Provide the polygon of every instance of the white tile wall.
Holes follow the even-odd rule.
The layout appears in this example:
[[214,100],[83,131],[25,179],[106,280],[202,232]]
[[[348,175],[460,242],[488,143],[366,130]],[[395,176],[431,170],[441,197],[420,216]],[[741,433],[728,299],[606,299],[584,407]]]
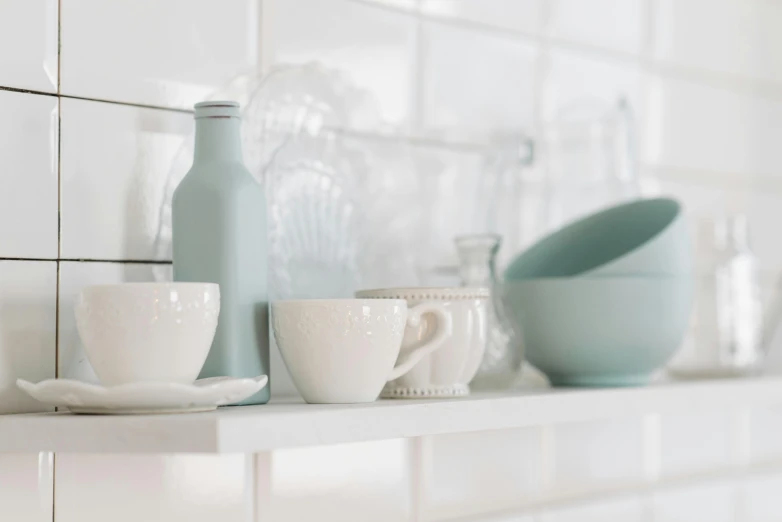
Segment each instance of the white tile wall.
[[154,247],[160,223],[160,211],[173,160],[192,132],[192,116],[184,113],[91,101],[63,99],[61,103],[62,142],[61,147],[61,256],[70,259],[151,260],[159,258]]
[[735,522],[738,506],[738,495],[735,482],[730,480],[706,481],[693,485],[688,485],[672,488],[662,488],[652,494],[652,502],[655,522],[687,522],[695,519],[713,522]]
[[643,504],[639,496],[628,496],[615,499],[586,503],[572,507],[556,508],[542,514],[538,518],[539,522],[643,522],[644,516]]
[[258,522],[295,522],[305,520],[360,522],[370,520],[381,522],[404,522],[410,520],[413,510],[410,482],[409,441],[402,439],[384,441],[280,450],[258,457],[259,474],[264,477],[259,483]]
[[54,93],[57,93],[58,74],[58,0],[3,0],[0,4],[0,86]]
[[424,482],[424,504],[427,510],[437,517],[448,518],[484,511],[499,510],[516,504],[519,500],[540,495],[544,486],[544,462],[542,432],[541,427],[532,428],[434,436],[424,442],[429,461],[423,463]]
[[16,388],[15,382],[18,377],[34,382],[55,376],[57,267],[54,261],[7,261],[0,261],[0,414],[7,413],[43,411],[48,409]]
[[642,101],[642,84],[644,74],[640,66],[619,61],[614,61],[597,58],[587,53],[554,47],[550,56],[550,70],[546,80],[545,96],[542,101],[542,117],[546,120],[552,120],[579,111],[605,111],[614,107],[624,98],[637,114]]
[[692,474],[713,469],[725,469],[731,466],[735,448],[732,438],[732,426],[730,414],[724,411],[692,412],[663,416],[662,422],[660,456],[660,467],[662,474],[671,476]]
[[2,519],[17,522],[51,522],[53,518],[53,482],[54,456],[51,452],[37,454],[6,454],[0,455],[0,515]]
[[384,122],[407,130],[413,118],[413,98],[416,63],[416,21],[408,15],[379,9],[369,5],[341,0],[266,0],[264,4],[264,68],[280,63],[303,63],[318,61],[332,68],[349,73],[356,85],[371,92]]
[[0,111],[4,115],[0,122],[0,163],[5,174],[0,179],[0,257],[56,259],[58,254],[58,99],[52,96],[34,95],[0,90]]
[[[42,410],[15,390],[13,380],[64,376],[94,379],[78,341],[72,314],[73,297],[85,284],[170,278],[166,252],[154,248],[166,180],[192,129],[190,105],[246,74],[284,62],[320,61],[343,72],[375,97],[382,130],[462,142],[417,155],[410,163],[421,177],[421,190],[450,190],[479,173],[480,158],[468,148],[498,133],[542,130],[564,108],[586,102],[607,104],[626,96],[637,116],[644,172],[661,178],[646,185],[681,198],[694,213],[709,214],[729,209],[749,212],[752,237],[765,270],[779,269],[782,257],[778,235],[782,125],[782,5],[770,0],[228,0],[217,6],[210,0],[0,0],[0,265],[0,413]],[[782,459],[777,406],[740,415],[719,411],[661,418],[659,426],[635,419],[282,451],[254,456],[184,456],[0,455],[0,519],[17,522],[119,520],[323,520],[486,520],[519,522],[725,520],[780,520],[779,473],[772,470],[743,475],[748,464],[766,469]],[[476,225],[467,210],[475,201],[460,201],[455,197],[429,206],[427,219],[463,232]],[[425,250],[435,263],[449,262],[450,240],[427,236]],[[692,480],[720,469],[738,471],[732,478]],[[371,115],[350,123],[367,131],[378,123]]]
[[544,6],[543,0],[483,0],[478,3],[472,0],[421,0],[421,11],[428,16],[475,22],[496,28],[513,30],[528,35],[534,35],[539,33]]
[[553,0],[549,2],[551,11],[549,25],[549,33],[553,38],[621,52],[633,55],[639,54],[643,51],[644,27],[644,15],[645,4],[644,0],[592,0],[585,2],[578,0]]
[[645,480],[644,457],[645,453],[644,440],[644,423],[642,418],[630,418],[560,425],[553,427],[554,487],[565,491],[578,491],[586,484],[596,490],[609,488],[624,484],[639,484]]
[[102,522],[109,520],[120,522],[168,522],[174,520],[186,520],[196,522],[211,522],[215,520],[236,521],[248,521],[252,506],[248,500],[252,473],[253,461],[242,455],[95,455],[57,454],[55,470],[55,519],[59,522]]
[[210,0],[170,0],[163,2],[152,0],[116,0],[109,3],[99,0],[63,0],[62,5],[60,43],[60,80],[61,92],[68,95],[167,107],[189,108],[239,75],[251,73],[259,66],[259,6],[256,0],[225,0],[217,6]]
[[511,131],[530,126],[533,118],[534,70],[536,51],[534,44],[510,36],[454,26],[437,21],[424,21],[422,32],[422,75],[421,124],[423,133],[454,139],[483,141],[493,134]]
[[779,28],[782,23],[782,5],[776,2],[732,0],[661,0],[656,3],[654,53],[661,61],[682,67],[771,82],[778,84],[782,81],[782,56],[777,52],[782,41]]

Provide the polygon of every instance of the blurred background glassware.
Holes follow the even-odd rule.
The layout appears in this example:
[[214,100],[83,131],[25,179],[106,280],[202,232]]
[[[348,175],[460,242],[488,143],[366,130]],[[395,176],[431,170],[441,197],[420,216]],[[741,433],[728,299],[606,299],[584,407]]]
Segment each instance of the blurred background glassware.
[[269,201],[269,282],[272,299],[330,298],[351,297],[361,281],[360,260],[363,239],[365,234],[362,202],[357,184],[358,173],[363,167],[361,151],[332,136],[312,136],[303,134],[293,136],[276,152],[264,171]]
[[486,147],[466,147],[458,151],[422,151],[419,160],[423,189],[427,199],[424,203],[424,214],[427,224],[427,239],[422,245],[420,272],[421,283],[427,286],[448,286],[460,283],[459,260],[453,247],[452,238],[464,235],[497,234],[503,238],[504,247],[496,259],[497,266],[503,267],[504,256],[513,254],[537,235],[544,213],[540,206],[542,185],[530,168],[534,152],[533,142],[528,135],[520,132],[495,136]]
[[462,285],[466,287],[484,287],[490,290],[491,298],[487,304],[487,327],[486,346],[480,368],[469,385],[476,390],[505,389],[512,386],[519,376],[524,359],[523,348],[519,337],[514,331],[505,314],[498,290],[495,261],[501,245],[501,237],[495,234],[481,234],[477,235],[460,236],[454,239],[460,262],[459,269]]
[[608,106],[604,101],[581,100],[563,108],[552,122],[548,123],[540,141],[540,155],[544,171],[545,233],[584,215],[619,202],[638,198],[641,194],[637,165],[636,131],[631,107],[625,99],[621,99],[616,103]]
[[673,376],[685,378],[703,378],[747,375],[759,370],[763,359],[765,347],[764,323],[757,258],[749,246],[747,219],[742,213],[721,218],[702,220],[698,225],[696,236],[697,275],[694,311],[690,329],[682,350],[671,363],[669,370]]

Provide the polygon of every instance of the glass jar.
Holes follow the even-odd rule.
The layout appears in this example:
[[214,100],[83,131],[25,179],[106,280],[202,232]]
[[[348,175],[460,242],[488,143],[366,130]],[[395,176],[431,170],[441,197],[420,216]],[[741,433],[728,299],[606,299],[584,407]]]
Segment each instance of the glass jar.
[[721,219],[700,222],[697,233],[697,269],[695,285],[695,303],[690,332],[681,351],[671,363],[670,370],[673,375],[688,378],[734,376],[750,373],[758,369],[763,357],[763,315],[756,257],[749,245],[746,215],[736,215]]
[[474,287],[486,287],[490,289],[492,297],[487,308],[487,344],[481,365],[470,385],[474,390],[503,389],[512,386],[519,376],[524,359],[520,338],[513,330],[506,318],[502,304],[497,291],[498,287],[496,276],[496,259],[501,243],[501,237],[495,234],[479,234],[457,237],[455,241],[459,259],[459,271],[463,286]]

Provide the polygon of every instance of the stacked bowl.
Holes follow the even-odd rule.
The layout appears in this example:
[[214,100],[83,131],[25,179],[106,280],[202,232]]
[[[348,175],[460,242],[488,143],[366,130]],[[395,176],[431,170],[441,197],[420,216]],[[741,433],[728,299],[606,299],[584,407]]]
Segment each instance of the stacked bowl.
[[506,269],[501,292],[505,311],[522,336],[528,361],[547,375],[554,386],[624,386],[645,384],[655,371],[663,367],[679,347],[688,327],[693,295],[693,255],[688,228],[680,203],[667,197],[635,201],[607,209],[575,222],[546,237],[516,257]]

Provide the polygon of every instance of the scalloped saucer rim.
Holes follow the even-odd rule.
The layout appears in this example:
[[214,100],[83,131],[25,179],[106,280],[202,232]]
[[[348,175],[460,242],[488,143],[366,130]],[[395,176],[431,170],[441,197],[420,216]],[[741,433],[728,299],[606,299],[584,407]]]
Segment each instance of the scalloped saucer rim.
[[268,384],[268,378],[265,374],[251,378],[216,377],[197,380],[191,384],[164,382],[144,382],[130,383],[109,387],[72,379],[47,379],[36,384],[19,378],[16,382],[17,387],[40,402],[69,409],[72,413],[106,414],[155,414],[211,411],[218,407],[239,402],[263,389]]

